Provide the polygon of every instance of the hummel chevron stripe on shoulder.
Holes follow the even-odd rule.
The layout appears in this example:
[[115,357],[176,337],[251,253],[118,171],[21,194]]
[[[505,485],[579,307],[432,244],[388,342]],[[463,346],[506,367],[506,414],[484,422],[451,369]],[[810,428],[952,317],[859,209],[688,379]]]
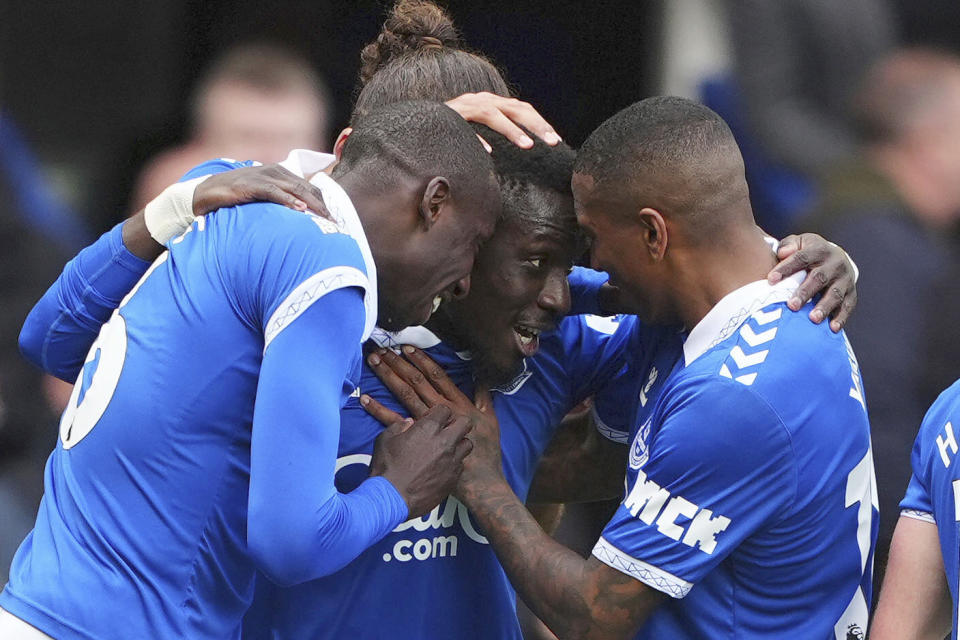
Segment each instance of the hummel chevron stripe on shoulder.
[[740,331],[740,335],[749,346],[754,347],[772,340],[776,335],[778,328],[774,327],[758,334],[753,331],[749,324],[744,324]]

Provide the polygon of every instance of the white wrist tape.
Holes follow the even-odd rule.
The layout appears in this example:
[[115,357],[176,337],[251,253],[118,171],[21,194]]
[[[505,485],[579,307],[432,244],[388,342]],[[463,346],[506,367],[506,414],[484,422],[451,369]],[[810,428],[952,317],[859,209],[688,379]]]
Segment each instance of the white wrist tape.
[[147,205],[144,210],[145,222],[148,232],[159,243],[165,246],[168,241],[184,232],[194,220],[193,203],[194,192],[199,184],[211,176],[207,175],[171,185]]

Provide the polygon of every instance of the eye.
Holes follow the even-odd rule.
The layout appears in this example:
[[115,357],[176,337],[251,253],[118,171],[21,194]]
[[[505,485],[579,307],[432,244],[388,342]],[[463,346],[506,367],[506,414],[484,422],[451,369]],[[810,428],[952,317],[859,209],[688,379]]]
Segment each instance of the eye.
[[534,257],[536,258],[528,258],[527,261],[530,264],[535,268],[540,268],[542,262],[542,258],[538,257]]

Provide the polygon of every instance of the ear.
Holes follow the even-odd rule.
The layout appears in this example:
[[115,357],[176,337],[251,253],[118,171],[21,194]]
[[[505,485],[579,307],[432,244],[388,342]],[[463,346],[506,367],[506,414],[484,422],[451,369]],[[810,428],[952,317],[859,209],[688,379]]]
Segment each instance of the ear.
[[347,127],[340,132],[334,144],[334,153],[338,163],[341,159],[344,145],[351,134],[353,130],[352,127]]
[[646,207],[636,213],[636,218],[642,229],[643,246],[650,257],[655,263],[662,260],[666,252],[668,241],[667,225],[665,220],[659,211]]
[[422,223],[428,231],[438,219],[442,210],[450,201],[450,188],[447,178],[438,176],[431,179],[428,183],[424,191],[419,208],[419,211]]

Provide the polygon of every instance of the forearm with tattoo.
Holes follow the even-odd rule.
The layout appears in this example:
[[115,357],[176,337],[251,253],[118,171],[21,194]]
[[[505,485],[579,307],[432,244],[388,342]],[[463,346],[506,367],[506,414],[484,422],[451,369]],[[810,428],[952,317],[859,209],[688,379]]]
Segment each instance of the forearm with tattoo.
[[631,577],[607,566],[592,557],[585,560],[576,553],[551,539],[538,525],[502,478],[492,478],[481,482],[474,482],[462,497],[485,532],[513,585],[527,605],[559,638],[618,639],[629,638],[663,597]]

